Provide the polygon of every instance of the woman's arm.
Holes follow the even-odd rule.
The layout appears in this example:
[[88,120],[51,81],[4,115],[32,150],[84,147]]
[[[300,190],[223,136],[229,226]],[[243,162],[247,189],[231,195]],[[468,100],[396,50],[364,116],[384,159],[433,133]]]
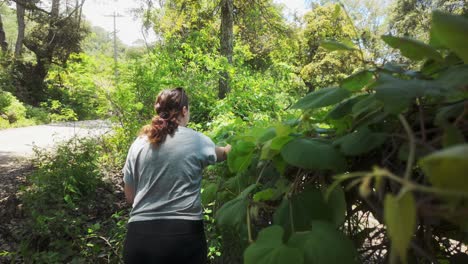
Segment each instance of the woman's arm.
[[127,203],[131,205],[133,204],[134,199],[135,195],[135,191],[133,186],[128,184],[124,184],[124,191]]
[[216,146],[215,149],[216,154],[217,158],[217,162],[220,162],[226,160],[227,158],[228,153],[231,151],[231,144],[230,146],[229,144],[224,147],[220,147]]

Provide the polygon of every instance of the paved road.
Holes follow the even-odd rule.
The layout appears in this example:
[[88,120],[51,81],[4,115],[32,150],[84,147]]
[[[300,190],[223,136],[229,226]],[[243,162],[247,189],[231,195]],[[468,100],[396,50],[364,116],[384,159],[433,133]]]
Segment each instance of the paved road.
[[84,137],[99,136],[111,132],[111,127],[109,122],[100,120],[94,120],[92,121],[83,121],[52,124],[0,130],[0,168],[14,161],[18,158],[30,157],[33,153],[33,145],[37,146],[41,148],[48,148],[52,147],[57,143],[71,138],[75,136]]

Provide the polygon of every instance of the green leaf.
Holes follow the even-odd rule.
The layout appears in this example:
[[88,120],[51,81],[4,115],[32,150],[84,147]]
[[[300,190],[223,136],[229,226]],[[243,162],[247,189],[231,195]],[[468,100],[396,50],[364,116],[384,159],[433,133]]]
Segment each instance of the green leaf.
[[378,147],[384,143],[387,137],[385,133],[375,133],[370,131],[368,127],[363,127],[356,131],[346,135],[334,141],[334,144],[339,145],[341,152],[345,154],[345,155],[354,156],[360,155],[368,152]]
[[443,107],[439,109],[434,120],[434,124],[438,126],[443,126],[447,123],[449,123],[449,119],[454,119],[456,118],[463,112],[464,108],[464,102],[460,102],[454,104]]
[[466,87],[468,87],[468,65],[459,65],[457,66],[450,67],[443,71],[439,75],[435,81],[437,84],[446,88],[449,93],[447,96],[450,101],[457,101],[462,100],[468,98],[468,93]]
[[399,49],[403,56],[413,60],[417,61],[425,59],[432,59],[442,63],[443,57],[432,47],[420,41],[407,37],[397,37],[386,35],[381,37],[388,45],[395,49]]
[[420,160],[419,163],[424,172],[429,178],[429,180],[433,186],[443,189],[458,191],[468,193],[468,144],[463,144],[454,146],[438,151],[427,156]]
[[336,120],[341,118],[347,115],[351,112],[353,106],[362,99],[362,96],[357,96],[348,99],[335,106],[327,115],[326,118],[328,119],[332,119]]
[[299,138],[291,141],[282,148],[281,154],[285,161],[291,165],[306,169],[316,169],[342,171],[346,168],[346,159],[330,144],[317,139],[305,138]]
[[289,136],[279,136],[281,137],[277,137],[272,140],[270,148],[273,150],[277,150],[277,151],[281,150],[284,145],[293,139],[293,137]]
[[214,183],[209,183],[203,188],[203,192],[201,194],[202,203],[203,205],[207,205],[215,200],[216,198],[218,187],[218,185]]
[[353,117],[357,117],[364,113],[366,114],[374,111],[378,109],[381,109],[383,104],[378,100],[376,99],[376,95],[374,94],[367,94],[369,95],[364,95],[360,96],[360,100],[353,105],[352,109],[352,113]]
[[276,135],[275,129],[274,127],[270,127],[266,129],[265,130],[263,134],[258,140],[259,143],[264,143],[269,140],[275,137]]
[[387,229],[388,236],[390,237],[392,244],[392,248],[401,258],[404,264],[406,262],[407,250],[409,247],[416,225],[416,208],[413,196],[411,192],[406,192],[402,197],[395,197],[391,194],[387,194],[384,201],[384,218]]
[[336,87],[332,87],[330,88],[326,88],[320,89],[310,93],[301,99],[295,104],[290,108],[295,109],[312,109],[319,108],[335,104],[340,102],[350,96],[352,94],[347,90],[342,88]]
[[217,223],[221,226],[226,227],[230,227],[239,228],[241,224],[245,221],[246,217],[248,202],[248,196],[258,185],[253,184],[248,187],[234,199],[225,203],[221,208],[217,211],[216,216]]
[[341,50],[350,51],[355,50],[355,48],[347,44],[335,41],[321,41],[320,46],[329,51],[334,51]]
[[[346,236],[337,230],[336,230],[334,226],[328,223],[320,221],[313,221],[311,230],[304,233],[294,233],[287,244],[293,247],[302,249],[304,253],[304,262],[307,263],[334,264],[340,263],[341,264],[351,264],[358,263],[358,257],[357,252],[352,243]],[[291,264],[295,262],[287,262]]]
[[442,139],[442,143],[444,147],[445,148],[456,145],[465,143],[464,135],[463,134],[458,128],[451,124],[447,124],[444,128],[443,138]]
[[300,264],[304,263],[303,253],[299,249],[287,246],[282,242],[283,230],[280,226],[275,225],[262,229],[259,233],[257,240],[246,249],[244,253],[244,264],[283,264],[294,263]]
[[306,231],[310,229],[312,220],[320,220],[333,222],[332,211],[325,202],[321,191],[310,186],[305,189],[305,190],[298,194],[293,195],[290,199],[284,199],[275,212],[273,218],[273,223],[283,226],[286,232],[286,236],[289,236],[292,230],[291,223],[291,209],[294,228],[294,231],[298,232],[302,231]]
[[252,161],[254,151],[256,146],[251,142],[241,141],[233,146],[232,150],[228,156],[228,165],[231,172],[243,172],[248,168]]
[[464,18],[465,17],[445,13],[438,11],[434,11],[432,16],[431,37],[431,43],[435,45],[441,45],[446,47],[456,53],[459,57],[463,59],[465,63],[468,63],[468,45],[465,44],[468,43],[468,19]]
[[384,103],[384,108],[388,113],[398,114],[408,107],[411,101],[418,97],[421,97],[426,95],[443,96],[445,89],[436,83],[434,82],[423,80],[406,80],[398,79],[386,74],[381,74],[381,76],[378,80],[377,86],[374,88],[376,92],[376,98]]
[[[337,187],[332,191],[328,197],[328,200],[325,200],[327,205],[331,213],[331,218],[336,227],[340,226],[344,223],[346,214],[346,201],[344,192],[342,188],[341,187]],[[324,199],[325,199],[325,193],[323,193]]]
[[341,82],[341,87],[353,92],[358,91],[365,87],[373,78],[373,73],[367,70],[363,70],[352,75],[345,79]]
[[253,197],[253,200],[256,202],[264,201],[268,201],[272,199],[275,195],[276,194],[276,190],[272,188],[267,188],[269,189],[266,189],[256,193],[255,194]]

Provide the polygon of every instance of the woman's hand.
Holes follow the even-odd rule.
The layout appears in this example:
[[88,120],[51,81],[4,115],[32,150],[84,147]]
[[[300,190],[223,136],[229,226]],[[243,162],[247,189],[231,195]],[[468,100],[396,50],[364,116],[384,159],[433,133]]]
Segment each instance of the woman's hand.
[[217,161],[220,162],[226,160],[227,158],[228,153],[231,151],[231,146],[232,145],[228,144],[224,147],[216,147],[215,150],[217,158]]

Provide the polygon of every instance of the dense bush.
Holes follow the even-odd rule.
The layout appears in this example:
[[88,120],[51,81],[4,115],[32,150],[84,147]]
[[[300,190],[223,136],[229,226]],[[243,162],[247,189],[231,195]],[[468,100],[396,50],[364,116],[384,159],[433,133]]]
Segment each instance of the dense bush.
[[99,260],[106,262],[116,262],[120,260],[127,213],[123,211],[119,211],[119,207],[115,205],[115,200],[123,197],[115,197],[113,187],[109,181],[104,181],[102,171],[99,164],[101,146],[96,140],[75,138],[60,144],[53,153],[40,150],[36,150],[36,156],[35,163],[38,169],[28,177],[28,182],[21,195],[26,216],[25,228],[21,232],[27,233],[16,235],[22,238],[21,247],[17,256],[25,261],[33,263],[84,263]]

